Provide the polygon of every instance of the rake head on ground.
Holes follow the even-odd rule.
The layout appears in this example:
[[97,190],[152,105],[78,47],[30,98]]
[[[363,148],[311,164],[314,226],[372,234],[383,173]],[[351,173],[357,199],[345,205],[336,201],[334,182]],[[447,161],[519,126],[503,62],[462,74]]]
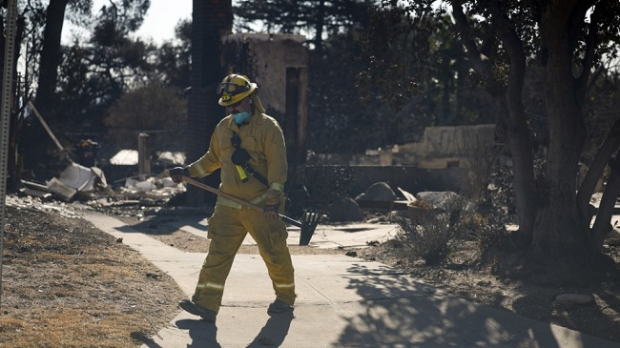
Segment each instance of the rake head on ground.
[[320,221],[321,216],[320,212],[316,211],[305,211],[302,217],[301,224],[302,224],[300,234],[300,240],[299,245],[302,246],[308,245],[315,231],[317,226]]

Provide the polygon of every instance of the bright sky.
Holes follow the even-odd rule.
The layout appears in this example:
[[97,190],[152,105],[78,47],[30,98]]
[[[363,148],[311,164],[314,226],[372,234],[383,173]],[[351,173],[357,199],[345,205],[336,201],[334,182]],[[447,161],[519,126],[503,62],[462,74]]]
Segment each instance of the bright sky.
[[[166,40],[174,39],[174,30],[179,20],[186,19],[191,19],[192,13],[192,0],[151,0],[151,4],[141,28],[135,34],[145,40],[151,38],[154,42],[159,44]],[[63,31],[63,43],[70,39],[74,30],[68,22]],[[97,12],[103,6],[109,4],[108,0],[94,0],[93,13]]]
[[[174,36],[174,29],[180,19],[191,19],[192,13],[192,0],[151,0],[151,4],[143,24],[136,35],[145,39],[152,38],[155,42],[160,43],[165,40],[171,40]],[[105,0],[95,0],[95,3],[101,2],[105,2]]]

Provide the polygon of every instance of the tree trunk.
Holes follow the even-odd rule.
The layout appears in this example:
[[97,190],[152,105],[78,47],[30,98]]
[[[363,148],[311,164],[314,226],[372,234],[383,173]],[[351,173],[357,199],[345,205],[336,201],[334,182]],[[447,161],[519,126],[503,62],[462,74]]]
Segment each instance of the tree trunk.
[[508,84],[505,91],[506,113],[500,113],[504,118],[505,125],[513,162],[514,180],[516,195],[516,203],[519,220],[519,230],[516,235],[518,244],[523,247],[531,244],[535,219],[536,197],[533,164],[532,146],[523,103],[523,88],[525,76],[526,58],[521,40],[512,26],[499,12],[499,8],[495,7],[492,11],[496,13],[498,23],[499,33],[510,59],[510,70],[508,78]]
[[[51,0],[47,8],[46,19],[43,35],[42,49],[39,60],[39,70],[38,83],[34,103],[37,109],[42,111],[46,122],[53,126],[58,121],[54,97],[57,81],[57,72],[61,58],[61,37],[66,7],[68,0]],[[50,161],[49,148],[52,140],[39,123],[35,123],[30,127],[24,130],[20,138],[20,144],[23,151],[23,161],[24,167],[30,170],[37,178],[42,179],[49,176],[47,165]]]
[[524,247],[530,244],[532,239],[536,216],[536,205],[537,207],[534,179],[532,147],[528,129],[526,124],[522,105],[513,105],[507,108],[511,120],[509,125],[506,130],[506,134],[508,139],[513,164],[515,195],[517,214],[519,221],[519,230],[517,236],[518,245]]
[[[224,109],[219,105],[215,87],[224,77],[223,67],[220,61],[222,36],[230,33],[233,19],[231,0],[193,0],[192,65],[191,84],[192,89],[189,96],[188,111],[188,134],[186,148],[187,159],[190,163],[196,160],[207,151],[211,135],[223,115]],[[213,206],[216,196],[194,187],[189,187],[187,196],[188,204],[193,206],[208,205]],[[206,178],[208,185],[219,186],[219,178],[217,173]]]
[[594,245],[597,250],[602,250],[603,243],[607,234],[612,228],[610,224],[617,198],[620,193],[620,156],[617,155],[612,165],[612,169],[598,209],[597,216],[593,227],[591,236],[593,240]]
[[561,5],[553,4],[543,16],[541,29],[543,49],[548,58],[545,68],[546,77],[545,96],[549,119],[550,136],[546,172],[545,192],[543,194],[543,208],[539,214],[539,218],[535,227],[532,252],[535,257],[550,261],[547,267],[553,267],[553,262],[568,265],[565,261],[578,258],[588,252],[584,247],[587,243],[584,232],[587,228],[587,223],[582,219],[577,206],[576,191],[576,175],[578,168],[578,160],[586,138],[586,128],[576,93],[576,82],[572,74],[572,48],[567,31],[568,24],[561,21],[567,21],[568,16],[561,14],[565,10],[552,7]]
[[314,41],[315,45],[315,50],[319,56],[322,52],[322,38],[325,19],[325,0],[320,0],[318,6],[318,13],[315,24],[316,36]]
[[[591,164],[581,185],[577,197],[577,201],[579,209],[583,219],[586,221],[590,221],[593,215],[589,203],[598,181],[601,178],[609,160],[618,149],[620,146],[620,120],[617,120],[612,127],[604,142],[599,148],[594,159]],[[597,220],[601,217],[597,216]],[[613,209],[613,204],[611,208]]]
[[[51,0],[47,8],[46,20],[43,37],[42,49],[40,59],[40,69],[35,104],[39,110],[50,110],[57,82],[57,73],[61,58],[61,37],[65,16],[65,12],[68,0]],[[53,113],[48,113],[48,115],[53,115]],[[48,118],[48,122],[53,121]]]
[[[21,127],[19,118],[20,110],[19,100],[16,96],[22,91],[18,91],[19,83],[25,83],[25,81],[19,81],[18,76],[18,69],[17,65],[20,54],[19,49],[14,52],[13,68],[15,77],[12,86],[13,90],[11,92],[15,97],[13,102],[10,121],[8,157],[7,172],[9,176],[7,183],[7,189],[15,193],[21,186],[21,166],[17,154],[20,149],[18,146],[19,131]],[[26,26],[25,19],[22,15],[17,20],[17,28],[15,42],[15,47],[21,48]]]

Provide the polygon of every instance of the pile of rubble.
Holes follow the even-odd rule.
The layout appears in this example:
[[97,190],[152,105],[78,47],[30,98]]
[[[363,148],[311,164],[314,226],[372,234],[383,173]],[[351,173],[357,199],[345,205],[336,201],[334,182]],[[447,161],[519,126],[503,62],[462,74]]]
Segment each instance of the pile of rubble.
[[[70,163],[59,176],[43,183],[21,180],[23,186],[16,195],[7,195],[7,204],[18,207],[33,208],[38,210],[55,211],[67,216],[73,217],[78,215],[76,211],[90,209],[111,212],[115,215],[128,214],[132,215],[147,214],[156,214],[166,207],[171,198],[186,191],[185,185],[175,183],[169,178],[162,175],[149,177],[143,176],[137,176],[118,180],[113,185],[109,185],[102,170],[96,167],[85,167],[75,163]],[[134,211],[142,209],[142,213]]]

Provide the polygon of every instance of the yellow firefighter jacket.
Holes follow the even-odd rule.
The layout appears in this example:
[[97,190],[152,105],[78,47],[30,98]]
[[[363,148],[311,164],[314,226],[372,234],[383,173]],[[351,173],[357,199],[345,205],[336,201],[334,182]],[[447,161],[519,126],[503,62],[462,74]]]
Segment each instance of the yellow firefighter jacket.
[[[271,187],[281,192],[286,181],[288,168],[287,164],[285,143],[282,130],[275,119],[255,109],[248,122],[240,127],[235,123],[231,115],[226,116],[217,125],[211,139],[208,151],[200,158],[188,166],[189,173],[193,177],[206,177],[221,167],[221,179],[220,190],[224,192],[254,203],[259,205],[264,199],[264,194],[269,188],[248,173],[248,181],[243,183],[232,161],[232,155],[235,150],[231,141],[233,131],[237,133],[241,140],[240,147],[248,151],[251,157],[248,162],[251,167],[266,178]],[[240,208],[239,204],[218,195],[217,204]]]

